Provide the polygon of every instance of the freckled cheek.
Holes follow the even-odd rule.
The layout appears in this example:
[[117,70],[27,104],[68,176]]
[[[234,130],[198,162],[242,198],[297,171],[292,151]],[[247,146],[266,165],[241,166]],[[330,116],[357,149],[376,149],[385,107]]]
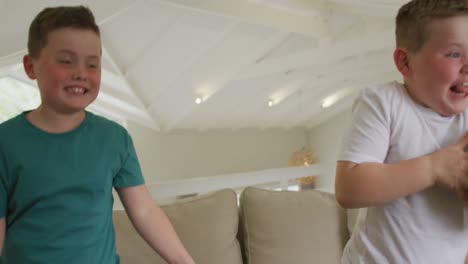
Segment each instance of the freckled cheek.
[[71,75],[70,71],[65,69],[61,68],[54,67],[49,70],[50,76],[53,76],[53,79],[57,82],[62,82],[69,79]]
[[101,81],[101,75],[99,74],[93,74],[90,79],[92,83],[92,86],[95,88],[93,89],[99,90]]
[[445,81],[451,82],[455,81],[458,77],[460,73],[460,68],[457,66],[449,64],[444,64],[446,65],[440,65],[440,67],[438,67],[436,73],[439,77],[440,78]]

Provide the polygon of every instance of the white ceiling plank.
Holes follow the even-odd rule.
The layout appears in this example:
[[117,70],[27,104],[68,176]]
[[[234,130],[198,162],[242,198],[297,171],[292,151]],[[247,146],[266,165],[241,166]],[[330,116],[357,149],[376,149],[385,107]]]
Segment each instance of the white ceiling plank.
[[[135,98],[139,103],[135,106],[137,107],[144,108],[143,104],[136,97],[132,89],[125,80],[124,78],[109,71],[110,70],[102,69],[102,75],[101,82],[103,86],[109,87],[110,90],[115,91],[116,94],[120,94],[124,95],[128,97]],[[111,91],[110,94],[114,95]]]
[[117,10],[115,10],[115,12],[106,16],[107,17],[100,18],[98,21],[98,25],[102,25],[111,21],[135,6],[145,1],[142,0],[134,0],[128,4],[124,5],[124,6]]
[[125,69],[122,69],[125,77],[128,77],[133,68],[141,61],[156,44],[159,41],[169,32],[174,29],[174,25],[176,25],[178,20],[182,18],[179,14],[179,16],[175,16],[165,21],[163,26],[160,26],[161,30],[158,32],[153,34],[152,39],[147,43],[146,47],[141,49],[140,53],[135,56],[132,61],[128,63]]
[[[300,71],[296,71],[288,75],[282,75],[296,82],[296,85],[288,86],[291,88],[281,97],[281,101],[270,108],[266,107],[266,100],[272,95],[259,95],[257,100],[259,101],[256,110],[248,110],[251,112],[246,116],[257,116],[264,119],[260,122],[256,122],[256,126],[267,128],[276,126],[280,123],[290,119],[303,109],[307,109],[316,105],[320,105],[320,100],[335,91],[351,85],[356,76],[371,75],[377,70],[381,69],[380,65],[385,62],[389,62],[387,68],[393,68],[390,57],[385,53],[364,57],[360,57],[342,62],[338,64],[322,64],[320,68],[310,68]],[[271,92],[285,92],[284,89],[271,89]],[[237,111],[246,111],[242,107],[236,106]],[[245,125],[251,124],[251,120],[245,119]],[[275,83],[281,84],[280,80]]]
[[160,93],[153,94],[152,93],[151,98],[152,104],[148,106],[148,109],[152,108],[156,102],[156,99],[161,92],[168,89],[174,89],[174,84],[184,76],[184,72],[188,71],[190,68],[204,56],[209,56],[209,52],[215,47],[221,43],[239,24],[238,22],[233,22],[226,27],[224,31],[220,33],[217,37],[205,45],[203,49],[199,50],[196,54],[189,59],[180,67],[178,72],[174,76],[173,78],[169,80],[163,89],[161,89]]
[[[221,90],[231,81],[233,77],[237,75],[239,71],[243,69],[247,65],[251,64],[259,56],[253,56],[248,58],[247,58],[237,65],[233,69],[230,73],[226,75],[224,80],[222,84],[210,95],[210,100]],[[287,36],[288,38],[288,33],[284,33],[280,32],[275,34],[267,40],[263,41],[256,49],[258,55],[263,54],[273,46],[275,46],[282,42]],[[203,104],[199,105],[193,104],[189,105],[183,113],[169,123],[167,127],[168,130],[172,130],[177,124],[185,119],[192,113],[197,109],[197,107],[203,106]],[[252,46],[251,49],[255,51],[255,47]]]
[[[121,78],[121,80],[124,85],[124,87],[130,88],[129,90],[134,96],[136,98],[140,101],[143,106],[147,104],[141,99],[144,98],[140,96],[134,87],[133,89],[123,74],[120,68],[115,62],[112,57],[109,53],[104,44],[102,46],[103,56],[107,59],[114,69],[119,75]],[[155,124],[152,126],[158,128],[155,130],[159,130],[159,126],[154,118],[153,118],[151,122]]]
[[309,16],[301,15],[276,8],[257,4],[255,1],[243,0],[230,1],[208,0],[158,0],[168,4],[186,8],[208,12],[212,14],[238,18],[242,21],[249,22],[266,26],[280,30],[289,32],[293,32],[309,36],[318,37],[322,37],[329,34],[326,18],[322,14],[326,14],[326,1],[311,1],[311,6],[316,7],[316,12],[312,10],[309,12],[315,14]]
[[237,76],[237,80],[249,79],[261,76],[279,74],[303,68],[311,67],[315,65],[320,67],[324,63],[337,63],[345,57],[358,56],[370,52],[387,48],[393,48],[395,44],[393,40],[393,33],[387,32],[370,32],[365,35],[359,35],[352,39],[345,41],[336,42],[329,45],[324,45],[321,47],[283,57],[265,60],[246,69]]

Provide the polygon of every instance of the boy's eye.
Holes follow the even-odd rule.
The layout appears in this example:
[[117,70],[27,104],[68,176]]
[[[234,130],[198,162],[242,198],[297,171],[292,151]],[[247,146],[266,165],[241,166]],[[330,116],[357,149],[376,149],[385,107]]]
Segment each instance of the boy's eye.
[[451,52],[447,54],[447,57],[452,58],[459,58],[461,57],[461,53],[459,52]]
[[59,63],[66,64],[71,64],[71,61],[69,60],[59,60]]

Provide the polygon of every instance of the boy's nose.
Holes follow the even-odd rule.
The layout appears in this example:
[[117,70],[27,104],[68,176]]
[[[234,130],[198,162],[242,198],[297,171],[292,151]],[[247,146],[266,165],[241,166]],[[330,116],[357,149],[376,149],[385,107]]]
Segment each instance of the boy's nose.
[[76,66],[73,73],[72,74],[72,78],[75,80],[85,81],[87,78],[87,73],[85,67],[81,66]]
[[468,75],[468,65],[465,64],[461,69],[460,72],[461,74]]

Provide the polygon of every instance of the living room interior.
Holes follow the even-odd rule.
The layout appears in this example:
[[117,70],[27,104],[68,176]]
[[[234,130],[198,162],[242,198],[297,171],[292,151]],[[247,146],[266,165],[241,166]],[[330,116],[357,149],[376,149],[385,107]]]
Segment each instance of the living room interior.
[[[299,183],[293,179],[313,176],[313,189],[334,193],[335,163],[343,137],[352,120],[351,112],[353,101],[361,89],[369,85],[400,79],[394,66],[392,56],[394,45],[394,16],[404,0],[241,0],[126,0],[80,1],[64,0],[52,1],[0,0],[0,123],[23,111],[36,108],[40,101],[36,85],[23,73],[22,58],[26,52],[27,30],[33,16],[46,6],[84,4],[93,10],[101,30],[102,50],[102,81],[100,95],[88,110],[114,120],[127,128],[134,142],[146,181],[156,200],[162,201],[230,188],[239,193],[245,186],[258,186],[272,189],[297,190]],[[304,159],[303,166],[290,163],[295,159]],[[343,211],[334,218],[342,226]]]

